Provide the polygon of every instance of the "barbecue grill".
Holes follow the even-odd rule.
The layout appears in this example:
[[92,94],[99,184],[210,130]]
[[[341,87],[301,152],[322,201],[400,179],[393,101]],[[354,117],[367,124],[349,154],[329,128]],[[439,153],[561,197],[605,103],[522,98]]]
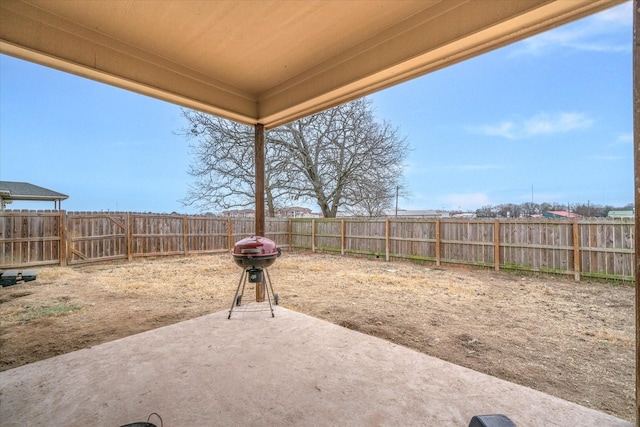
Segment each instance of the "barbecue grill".
[[256,289],[256,302],[264,302],[264,298],[265,290],[272,316],[274,317],[273,308],[271,302],[272,295],[276,306],[279,301],[278,294],[273,293],[273,289],[267,268],[270,267],[281,254],[281,251],[272,240],[259,236],[251,236],[236,242],[233,249],[232,256],[236,264],[243,269],[229,313],[228,318],[230,319],[233,309],[241,305],[246,283],[255,283]]

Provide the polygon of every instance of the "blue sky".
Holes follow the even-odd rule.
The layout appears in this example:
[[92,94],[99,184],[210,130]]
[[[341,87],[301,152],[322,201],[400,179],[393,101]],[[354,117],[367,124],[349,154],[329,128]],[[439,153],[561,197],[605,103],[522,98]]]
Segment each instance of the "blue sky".
[[[619,206],[633,202],[632,29],[632,4],[628,2],[612,9],[372,95],[378,117],[398,126],[412,148],[405,170],[405,179],[413,198],[399,201],[400,209],[452,209],[473,210],[488,205],[531,202],[584,203]],[[180,204],[191,180],[187,172],[190,160],[188,143],[175,132],[185,124],[177,106],[16,59],[0,54],[0,180],[30,182],[71,196],[61,206],[70,211],[197,212]],[[15,202],[10,209],[52,209],[54,204]]]

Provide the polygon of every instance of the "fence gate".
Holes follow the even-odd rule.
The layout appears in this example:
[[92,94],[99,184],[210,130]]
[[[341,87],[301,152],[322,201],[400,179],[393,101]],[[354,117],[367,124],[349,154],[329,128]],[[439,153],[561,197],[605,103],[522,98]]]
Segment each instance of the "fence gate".
[[68,214],[66,227],[67,233],[67,263],[70,265],[109,260],[128,259],[128,214],[112,214],[106,213],[104,214]]
[[0,217],[0,269],[21,268],[42,265],[59,265],[64,255],[64,249],[65,245],[62,239],[62,230],[64,226],[63,216],[58,212],[29,212],[20,211],[16,212],[1,212]]

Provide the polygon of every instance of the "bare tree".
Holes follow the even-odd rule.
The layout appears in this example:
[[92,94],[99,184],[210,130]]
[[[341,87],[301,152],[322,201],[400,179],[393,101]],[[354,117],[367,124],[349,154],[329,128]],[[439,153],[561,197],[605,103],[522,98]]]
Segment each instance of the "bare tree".
[[[189,186],[188,194],[181,202],[185,205],[193,205],[202,210],[222,210],[251,207],[255,204],[254,139],[254,128],[197,111],[183,110],[183,117],[187,120],[188,126],[179,132],[191,140],[196,140],[191,145],[193,159],[188,173],[194,177],[194,183]],[[265,200],[268,215],[273,216],[282,199],[287,199],[287,194],[282,188],[282,182],[287,177],[277,170],[281,168],[282,154],[278,152],[279,148],[268,143],[266,157],[274,161],[265,165]]]
[[[402,187],[402,163],[408,153],[408,145],[388,122],[376,122],[370,100],[360,99],[299,120],[266,132],[265,197],[268,213],[273,214],[275,208],[292,201],[315,201],[325,217],[335,217],[339,208],[368,215],[379,214],[393,203],[397,188]],[[245,207],[254,204],[253,145],[253,129],[204,114],[184,110],[183,114],[190,126],[182,132],[198,141],[192,145],[196,157],[189,173],[196,178],[184,203],[209,208]]]
[[497,215],[494,208],[490,205],[485,205],[480,208],[476,210],[476,216],[480,218],[495,218]]
[[539,205],[533,202],[526,202],[521,204],[520,205],[520,210],[523,216],[528,217],[530,217],[537,214],[541,214],[541,213]]
[[[363,175],[354,188],[347,189],[347,194],[344,198],[351,201],[349,204],[343,204],[344,210],[356,216],[375,217],[385,216],[393,208],[398,197],[407,199],[411,196],[406,189],[404,183],[400,182],[397,176],[390,176],[389,169],[379,170],[370,171]],[[396,181],[397,184],[395,188],[388,184]]]
[[368,215],[378,214],[391,205],[395,196],[396,187],[401,186],[403,162],[409,149],[406,141],[398,136],[398,130],[386,122],[376,122],[371,101],[364,98],[319,113],[278,128],[269,133],[269,142],[280,146],[291,157],[287,167],[290,194],[294,197],[315,201],[325,217],[335,217],[340,207],[353,212],[361,212]]

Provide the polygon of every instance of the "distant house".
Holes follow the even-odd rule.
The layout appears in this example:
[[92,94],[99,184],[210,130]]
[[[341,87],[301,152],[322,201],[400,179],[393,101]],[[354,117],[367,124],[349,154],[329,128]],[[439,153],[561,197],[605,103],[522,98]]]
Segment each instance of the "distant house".
[[276,209],[275,213],[276,217],[295,218],[299,218],[308,217],[312,216],[312,210],[308,208],[302,207],[289,207],[285,208]]
[[234,210],[223,211],[220,216],[235,218],[254,218],[255,216],[255,211],[251,209],[238,209]]
[[61,201],[68,199],[67,195],[28,183],[24,182],[0,181],[0,210],[4,211],[6,205],[11,203],[14,201],[54,201],[54,210],[59,210],[61,207]]
[[398,210],[397,213],[394,209],[385,211],[385,216],[389,217],[408,218],[447,218],[450,216],[449,212],[437,210]]
[[573,213],[566,211],[546,211],[541,214],[545,218],[561,218],[568,219],[581,218],[581,216],[575,213]]
[[478,216],[474,213],[470,212],[462,212],[464,213],[459,213],[451,215],[452,218],[461,219],[473,219],[477,217]]
[[633,210],[621,210],[617,211],[609,211],[607,215],[607,218],[612,219],[634,219],[635,215]]

